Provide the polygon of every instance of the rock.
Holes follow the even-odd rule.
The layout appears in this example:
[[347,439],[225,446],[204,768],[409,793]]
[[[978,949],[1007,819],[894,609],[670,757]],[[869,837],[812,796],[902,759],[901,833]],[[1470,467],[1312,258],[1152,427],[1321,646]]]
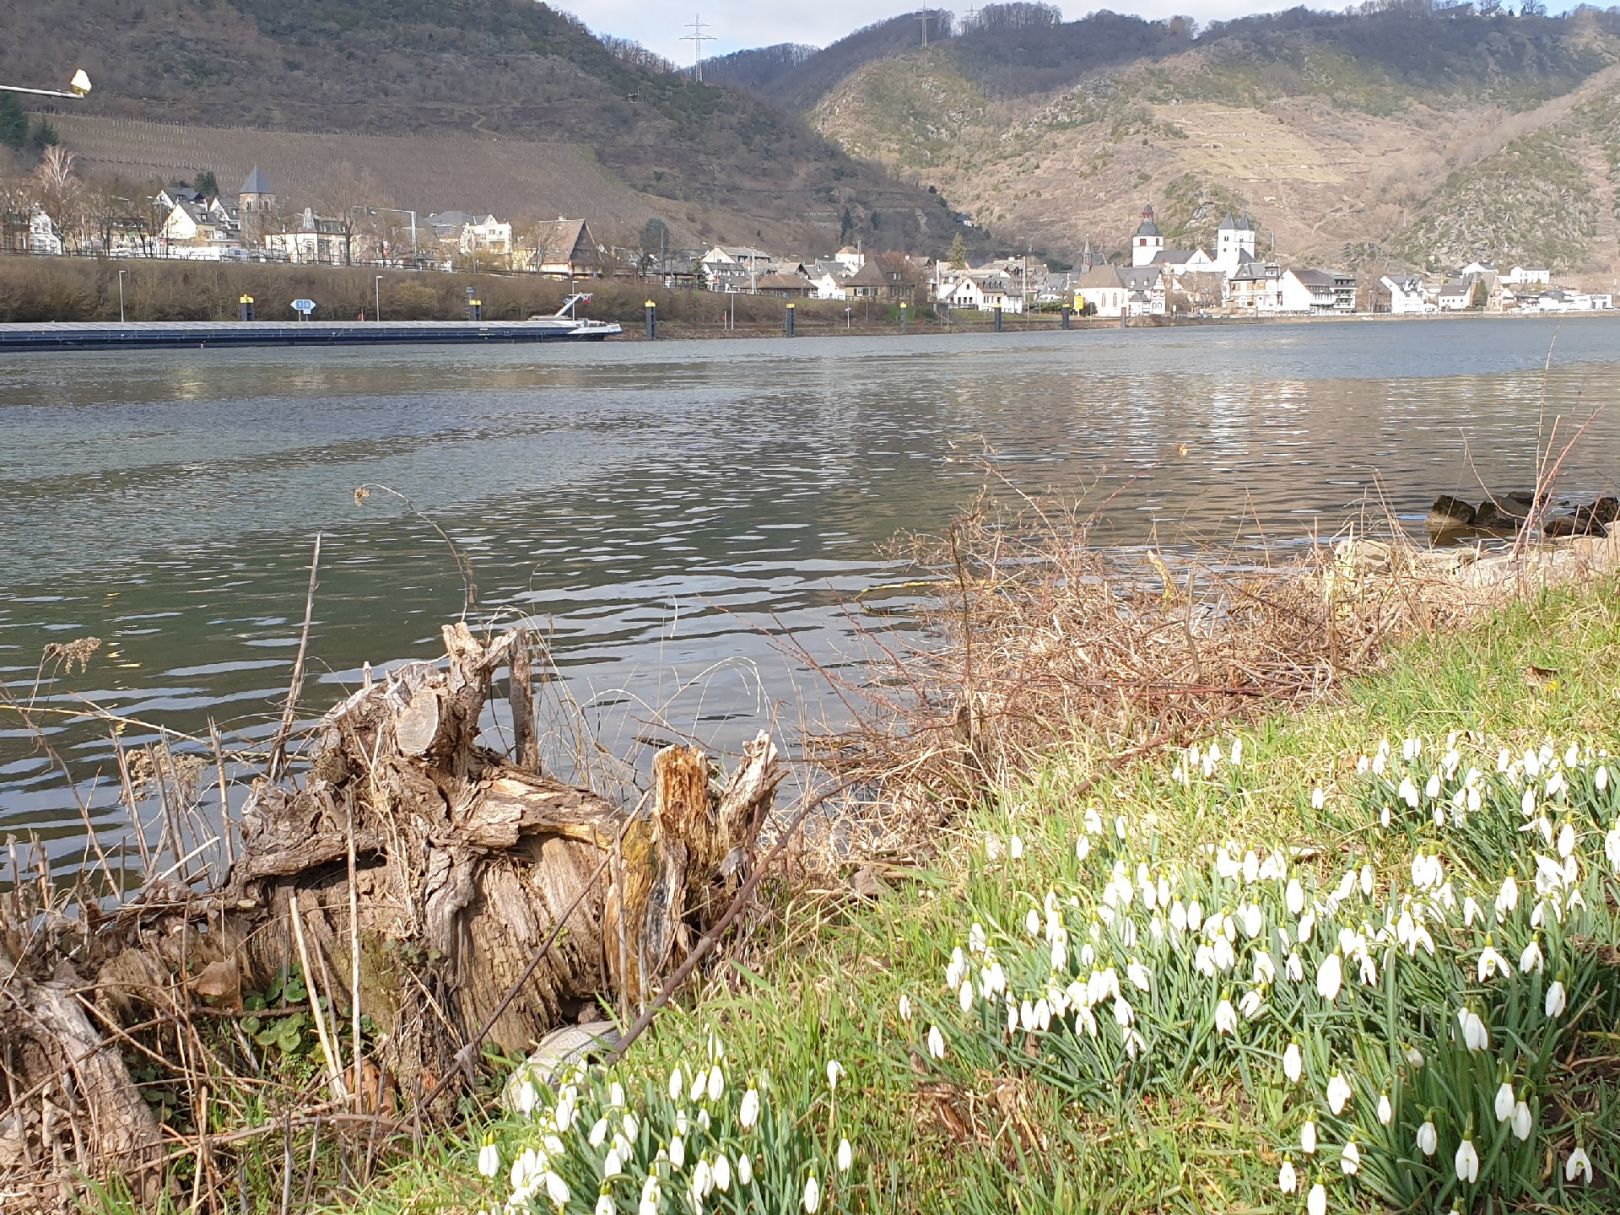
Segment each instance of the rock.
[[1549,538],[1558,538],[1572,536],[1586,532],[1587,528],[1583,525],[1573,516],[1560,516],[1547,520],[1543,528],[1544,535]]
[[1597,499],[1592,508],[1592,518],[1597,522],[1605,526],[1615,523],[1620,517],[1620,497],[1610,496],[1605,496]]
[[1476,511],[1469,503],[1448,495],[1439,495],[1429,510],[1427,517],[1427,528],[1432,536],[1438,536],[1470,527],[1474,524]]
[[507,1079],[502,1092],[502,1103],[509,1111],[524,1112],[525,1099],[519,1095],[525,1081],[537,1089],[544,1087],[554,1087],[559,1075],[569,1066],[609,1052],[617,1046],[621,1038],[619,1029],[610,1021],[592,1021],[585,1024],[561,1027],[547,1035],[527,1058]]

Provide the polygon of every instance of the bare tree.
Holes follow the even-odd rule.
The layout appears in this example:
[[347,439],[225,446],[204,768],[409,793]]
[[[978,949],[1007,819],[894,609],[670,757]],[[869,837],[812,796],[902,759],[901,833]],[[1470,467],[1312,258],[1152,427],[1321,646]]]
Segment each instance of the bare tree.
[[59,144],[47,147],[34,173],[34,202],[54,223],[63,242],[64,250],[77,249],[82,245],[85,222],[85,185],[74,173],[74,155]]

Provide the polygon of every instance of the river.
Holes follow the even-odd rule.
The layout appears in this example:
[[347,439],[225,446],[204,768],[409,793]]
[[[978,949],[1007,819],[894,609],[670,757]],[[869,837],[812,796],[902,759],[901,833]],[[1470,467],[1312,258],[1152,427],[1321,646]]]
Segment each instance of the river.
[[[84,698],[121,717],[199,735],[215,720],[230,746],[261,747],[273,732],[297,644],[314,535],[324,536],[305,707],[323,709],[360,681],[362,667],[436,655],[439,625],[462,611],[464,588],[440,526],[473,563],[481,619],[533,619],[547,631],[560,683],[608,752],[637,759],[649,740],[691,735],[723,752],[772,722],[780,735],[841,712],[828,680],[790,652],[800,646],[828,671],[857,675],[867,625],[853,595],[904,576],[881,549],[900,530],[938,528],[981,487],[984,451],[1012,486],[1110,498],[1098,528],[1108,543],[1178,546],[1256,535],[1298,544],[1370,509],[1417,521],[1435,495],[1529,486],[1538,430],[1552,415],[1583,419],[1620,390],[1620,319],[1315,323],[1064,333],[613,344],[559,348],[18,354],[0,357],[0,680],[45,711],[39,718],[105,843],[127,833],[106,729],[63,716]],[[0,711],[0,836],[38,831],[65,865],[84,851],[86,827],[66,779],[14,715]],[[1620,418],[1600,411],[1563,473],[1569,491],[1614,490]],[[103,642],[87,669],[35,682],[45,645],[91,634]],[[556,715],[553,752],[572,746],[572,714]],[[357,504],[361,484],[387,485],[414,505],[379,491]],[[151,738],[145,724],[124,725],[128,745]]]

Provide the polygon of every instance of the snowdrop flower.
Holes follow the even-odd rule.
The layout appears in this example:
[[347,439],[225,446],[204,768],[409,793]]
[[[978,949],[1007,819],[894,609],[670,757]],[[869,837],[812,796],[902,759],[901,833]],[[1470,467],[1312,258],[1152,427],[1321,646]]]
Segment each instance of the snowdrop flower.
[[1533,935],[1520,955],[1519,964],[1520,970],[1526,973],[1533,973],[1538,972],[1542,969],[1544,958],[1539,942],[1539,937]]
[[1002,853],[1002,844],[998,836],[991,834],[985,839],[987,859],[993,862],[999,859]]
[[1041,932],[1041,919],[1038,911],[1033,907],[1026,913],[1025,924],[1026,933],[1031,937],[1039,937]]
[[1285,1158],[1279,1170],[1278,1181],[1279,1190],[1284,1194],[1291,1194],[1297,1191],[1297,1174],[1295,1168],[1290,1159]]
[[1436,799],[1439,794],[1441,786],[1440,774],[1436,773],[1430,776],[1425,786],[1424,791],[1425,797],[1431,800]]
[[1565,822],[1561,828],[1558,837],[1558,851],[1561,858],[1569,858],[1573,853],[1576,841],[1574,829],[1570,823]]
[[1498,1122],[1506,1122],[1511,1118],[1515,1102],[1515,1095],[1510,1080],[1504,1079],[1497,1090],[1494,1098],[1493,1109]]
[[1313,1186],[1309,1193],[1307,1201],[1307,1215],[1326,1215],[1327,1205],[1326,1191],[1323,1183],[1318,1181]]
[[1476,1012],[1470,1008],[1465,1007],[1458,1010],[1458,1018],[1465,1045],[1470,1051],[1481,1051],[1489,1046],[1489,1030]]
[[1297,917],[1304,908],[1305,900],[1305,894],[1302,886],[1297,878],[1290,878],[1285,891],[1285,904],[1289,913]]
[[1438,1143],[1437,1131],[1432,1119],[1426,1119],[1416,1133],[1416,1145],[1425,1157],[1432,1157],[1437,1149]]
[[1314,912],[1308,911],[1299,918],[1297,929],[1297,940],[1301,945],[1309,942],[1314,931],[1315,919]]
[[724,1076],[717,1063],[710,1069],[707,1080],[706,1095],[711,1103],[719,1101],[724,1091]]
[[1282,1058],[1284,1074],[1290,1083],[1298,1083],[1302,1075],[1302,1058],[1299,1044],[1292,1040],[1285,1049]]
[[1024,854],[1024,844],[1020,835],[1014,834],[1008,838],[1008,853],[1010,858],[1015,861],[1022,859]]
[[1474,1184],[1477,1180],[1479,1169],[1479,1157],[1471,1139],[1466,1137],[1461,1141],[1454,1158],[1454,1170],[1458,1181]]
[[1549,1018],[1559,1017],[1566,1007],[1566,993],[1564,983],[1556,978],[1546,991],[1544,1007],[1545,1015]]
[[802,1200],[803,1209],[807,1215],[813,1215],[819,1209],[821,1196],[820,1186],[816,1177],[812,1174],[806,1180],[803,1191]]
[[1243,751],[1243,743],[1241,738],[1236,738],[1233,743],[1231,750],[1231,763],[1235,766],[1240,764]]
[[1512,1113],[1511,1122],[1513,1133],[1521,1142],[1528,1140],[1533,1129],[1534,1121],[1533,1116],[1526,1102],[1521,1099],[1516,1104]]
[[1577,1177],[1581,1177],[1584,1184],[1590,1184],[1593,1177],[1593,1168],[1590,1160],[1583,1146],[1578,1145],[1571,1153],[1566,1161],[1564,1172],[1566,1182],[1573,1183]]
[[973,1003],[973,985],[971,980],[964,978],[958,990],[958,1002],[961,1009],[964,1013],[970,1011]]
[[1319,967],[1316,978],[1316,988],[1320,996],[1330,1004],[1334,1003],[1342,985],[1342,962],[1337,952],[1328,954]]
[[1132,984],[1143,991],[1149,991],[1151,984],[1151,976],[1145,967],[1137,960],[1133,958],[1127,965],[1127,977]]
[[927,1038],[927,1046],[930,1056],[936,1059],[943,1059],[945,1055],[945,1043],[942,1034],[937,1026],[931,1026]]
[[1313,809],[1320,810],[1325,806],[1325,795],[1323,791],[1319,786],[1313,789],[1311,797],[1311,804]]
[[1217,1032],[1227,1035],[1234,1033],[1237,1026],[1237,1015],[1229,999],[1223,997],[1218,1004],[1215,1011],[1214,1022]]
[[668,1147],[669,1160],[675,1169],[683,1169],[685,1162],[685,1143],[683,1138],[678,1132],[670,1141]]
[[836,1088],[840,1080],[846,1073],[842,1065],[836,1060],[828,1060],[826,1066],[826,1074],[830,1090]]
[[1510,965],[1494,947],[1491,936],[1487,933],[1486,942],[1479,959],[1477,969],[1478,980],[1482,983],[1499,972],[1505,977],[1511,977],[1513,972]]
[[1495,902],[1495,908],[1498,920],[1503,920],[1514,911],[1518,902],[1519,892],[1513,871],[1509,870],[1502,883]]
[[847,1172],[851,1167],[853,1160],[852,1146],[847,1138],[841,1138],[837,1149],[836,1162],[839,1172]]
[[1381,1125],[1389,1126],[1393,1119],[1393,1108],[1388,1093],[1384,1092],[1380,1096],[1377,1108],[1377,1116]]
[[738,1158],[736,1172],[738,1183],[743,1186],[749,1186],[753,1178],[753,1168],[750,1156],[746,1154]]
[[1420,792],[1410,776],[1404,776],[1398,790],[1399,795],[1409,808],[1416,809],[1420,803]]
[[1405,1052],[1407,1061],[1410,1067],[1414,1070],[1420,1070],[1425,1064],[1425,1059],[1421,1051],[1416,1046],[1408,1046]]
[[909,995],[902,993],[898,1002],[898,1011],[900,1019],[904,1022],[909,1022],[912,1014],[912,1008]]
[[554,1205],[560,1208],[567,1204],[571,1196],[571,1192],[564,1179],[554,1172],[547,1171],[544,1181],[547,1194]]
[[499,1151],[492,1139],[486,1139],[479,1151],[477,1162],[478,1173],[486,1178],[494,1178],[500,1170],[500,1158]]
[[1605,854],[1611,866],[1616,872],[1620,874],[1620,820],[1615,825],[1605,836]]
[[600,1194],[594,1209],[594,1215],[615,1215],[617,1208],[615,1203],[609,1194]]
[[740,1104],[738,1116],[738,1124],[745,1130],[752,1130],[759,1118],[761,1106],[760,1096],[756,1088],[750,1087],[745,1093]]
[[1346,1143],[1341,1150],[1340,1165],[1343,1172],[1347,1175],[1353,1175],[1359,1170],[1360,1156],[1359,1150],[1355,1142],[1351,1140]]
[[602,1173],[604,1180],[610,1180],[622,1174],[622,1157],[616,1142],[615,1147],[611,1148],[604,1161]]
[[1465,898],[1463,905],[1463,919],[1466,927],[1471,927],[1476,919],[1480,917],[1480,909],[1478,904],[1471,895]]
[[712,1165],[705,1159],[701,1159],[695,1168],[691,1187],[692,1196],[700,1202],[713,1188]]
[[1302,1153],[1308,1156],[1313,1155],[1317,1148],[1317,1135],[1316,1126],[1313,1120],[1308,1120],[1302,1125],[1300,1141]]
[[592,1148],[599,1148],[606,1139],[608,1127],[606,1117],[601,1117],[592,1127],[588,1136],[588,1142]]
[[1297,951],[1291,951],[1285,963],[1285,974],[1290,981],[1296,983],[1302,982],[1304,978],[1304,968],[1303,961]]
[[685,1089],[685,1084],[680,1065],[677,1064],[671,1071],[668,1083],[668,1092],[671,1102],[679,1102]]
[[1600,792],[1606,791],[1609,781],[1609,774],[1607,765],[1600,765],[1595,774],[1594,781],[1596,789]]
[[1351,1097],[1352,1091],[1342,1072],[1336,1072],[1330,1080],[1328,1085],[1327,1094],[1330,1109],[1335,1116],[1340,1115]]
[[525,1116],[530,1115],[538,1103],[539,1097],[538,1091],[532,1081],[525,1078],[516,1090],[515,1103],[519,1112]]

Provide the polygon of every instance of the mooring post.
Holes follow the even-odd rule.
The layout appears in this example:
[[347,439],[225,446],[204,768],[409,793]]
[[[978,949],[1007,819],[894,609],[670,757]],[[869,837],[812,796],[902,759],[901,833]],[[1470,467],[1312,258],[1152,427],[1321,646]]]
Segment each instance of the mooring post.
[[1060,310],[1061,326],[1062,330],[1069,330],[1071,327],[1071,308],[1065,304]]
[[908,302],[902,299],[899,303],[899,327],[901,332],[906,332],[908,328]]
[[239,297],[239,320],[246,322],[255,321],[254,296],[244,294]]
[[785,328],[785,333],[787,337],[791,337],[795,336],[796,328],[796,310],[794,302],[789,300],[786,305]]
[[1001,306],[997,306],[994,310],[994,331],[998,333],[1003,332],[1003,310]]
[[657,323],[656,304],[654,300],[648,298],[644,303],[644,315],[646,336],[648,340],[657,340]]
[[472,322],[481,322],[482,318],[482,311],[481,300],[475,297],[469,297],[467,304],[468,320]]

